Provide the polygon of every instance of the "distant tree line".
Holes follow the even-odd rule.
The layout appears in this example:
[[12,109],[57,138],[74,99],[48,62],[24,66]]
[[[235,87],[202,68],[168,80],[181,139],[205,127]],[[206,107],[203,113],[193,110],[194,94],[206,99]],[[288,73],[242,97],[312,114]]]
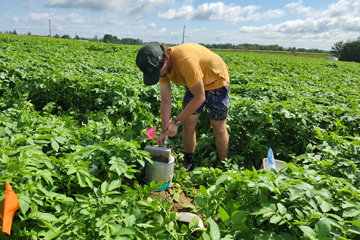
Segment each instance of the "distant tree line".
[[325,53],[328,51],[316,49],[311,49],[299,48],[293,47],[285,48],[276,44],[275,45],[271,45],[251,44],[247,43],[235,45],[230,43],[224,44],[209,44],[199,43],[202,45],[210,49],[229,49],[250,50],[256,50],[277,51],[289,51],[304,52],[321,53]]
[[333,45],[331,49],[331,53],[341,61],[349,61],[360,62],[360,36],[355,40],[349,40],[346,42],[341,41],[337,42]]
[[[12,31],[4,31],[4,35],[5,34],[17,35],[17,33],[15,29]],[[2,33],[1,31],[0,33]]]
[[143,43],[143,41],[141,39],[125,38],[120,39],[116,37],[118,36],[113,36],[109,34],[105,34],[103,38],[99,40],[101,41],[99,42],[110,43],[116,44],[133,45],[142,45]]
[[[210,49],[225,49],[254,50],[277,51],[283,51],[302,52],[323,53],[327,53],[328,51],[316,49],[311,49],[299,48],[293,47],[285,48],[276,44],[272,45],[250,44],[251,43],[237,44],[237,45],[229,43],[223,44],[209,44],[199,43],[202,45]],[[76,33],[74,38],[71,38],[69,35],[65,34],[61,36],[57,34],[51,36],[55,38],[71,39],[91,41],[117,44],[130,45],[142,45],[145,43],[141,39],[125,38],[120,39],[116,36],[112,36],[111,34],[105,34],[103,38],[98,38],[96,34],[94,38],[86,38],[80,37]],[[3,33],[17,35],[16,30],[12,31],[14,32],[8,31]],[[337,47],[344,45],[343,42],[339,42]],[[167,44],[167,46],[174,46],[177,44]],[[28,32],[28,35],[31,36],[31,32]],[[347,49],[345,48],[344,52]]]

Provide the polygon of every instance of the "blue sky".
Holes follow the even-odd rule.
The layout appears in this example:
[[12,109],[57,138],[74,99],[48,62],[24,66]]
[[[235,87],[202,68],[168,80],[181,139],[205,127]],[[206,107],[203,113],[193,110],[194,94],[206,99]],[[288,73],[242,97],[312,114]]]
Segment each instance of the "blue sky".
[[81,37],[93,38],[96,34],[99,39],[106,34],[110,34],[119,38],[139,38],[146,42],[151,41],[178,44],[182,43],[183,29],[185,24],[185,42],[204,43],[230,43],[234,44],[249,43],[254,43],[266,45],[275,44],[285,47],[314,48],[330,50],[334,43],[360,37],[360,0],[294,0],[263,1],[257,0],[230,1],[174,0],[14,0],[10,1],[0,0],[0,32],[16,30],[18,34],[49,35],[49,19],[51,24],[51,33],[62,35],[67,34],[73,37],[77,34]]

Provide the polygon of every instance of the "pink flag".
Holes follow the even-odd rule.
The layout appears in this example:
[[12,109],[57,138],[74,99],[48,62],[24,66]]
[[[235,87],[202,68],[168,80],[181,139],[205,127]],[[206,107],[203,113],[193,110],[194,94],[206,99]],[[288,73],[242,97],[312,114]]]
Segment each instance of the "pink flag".
[[153,140],[155,136],[156,126],[153,127],[146,131],[146,133],[148,137],[151,141],[152,138]]

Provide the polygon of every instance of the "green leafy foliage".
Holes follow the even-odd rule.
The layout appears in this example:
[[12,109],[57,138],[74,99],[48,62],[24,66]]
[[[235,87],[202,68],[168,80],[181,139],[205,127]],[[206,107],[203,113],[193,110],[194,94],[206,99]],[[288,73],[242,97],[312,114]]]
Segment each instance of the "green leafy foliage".
[[[143,86],[141,73],[134,62],[138,47],[48,38],[6,35],[0,34],[0,200],[3,200],[6,180],[10,182],[19,199],[20,210],[15,213],[11,237],[0,232],[0,239],[274,239],[359,239],[360,231],[360,180],[359,91],[359,65],[354,63],[334,62],[330,63],[325,59],[233,52],[221,53],[229,68],[231,79],[231,105],[227,122],[230,135],[230,153],[224,169],[214,168],[218,162],[213,132],[206,114],[202,114],[197,129],[197,144],[195,161],[198,166],[191,174],[181,170],[175,171],[173,182],[178,189],[171,192],[173,196],[171,202],[152,194],[161,183],[143,184],[145,163],[150,160],[148,153],[142,150],[145,145],[154,145],[155,141],[146,139],[145,130],[161,124],[160,112],[160,95],[158,86]],[[187,208],[198,215],[188,225],[179,223],[180,216],[172,208],[172,201],[179,201],[181,191],[194,200]],[[269,147],[273,149],[277,158],[288,162],[283,170],[257,170]],[[181,163],[181,132],[169,141],[176,160],[176,169]],[[172,112],[177,115],[180,111],[183,88],[173,85]],[[200,219],[206,224],[205,228],[197,227]]]

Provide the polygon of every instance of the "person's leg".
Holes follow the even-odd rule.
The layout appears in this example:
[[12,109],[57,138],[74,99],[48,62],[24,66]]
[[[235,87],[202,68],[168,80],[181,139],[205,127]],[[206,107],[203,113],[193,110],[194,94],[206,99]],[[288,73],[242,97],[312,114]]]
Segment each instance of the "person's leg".
[[[183,165],[184,167],[187,171],[191,171],[194,167],[193,160],[195,150],[196,142],[196,134],[195,130],[198,118],[199,118],[201,112],[204,111],[204,104],[197,109],[193,115],[191,115],[184,120],[182,124],[183,126],[183,137],[182,135],[184,154],[184,161]],[[192,94],[187,87],[186,90],[183,100],[183,109],[186,107],[189,102],[193,99],[193,95]]]
[[194,169],[194,165],[193,161],[195,148],[196,144],[196,132],[195,130],[196,124],[200,114],[195,114],[197,115],[192,115],[186,118],[184,122],[183,123],[183,137],[184,159],[183,166],[187,171],[191,171]]
[[199,119],[200,114],[194,114],[196,115],[191,115],[184,120],[183,125],[183,136],[182,136],[184,152],[187,153],[194,153],[195,149],[196,141],[196,135],[195,128],[197,123],[198,117]]
[[215,142],[218,154],[219,160],[224,160],[228,157],[229,141],[229,137],[228,132],[226,126],[226,121],[228,113],[230,102],[230,84],[221,88],[209,91],[209,96],[207,99],[206,104],[209,109],[210,117],[210,121],[214,131],[215,137]]
[[212,126],[214,131],[215,137],[215,141],[219,159],[222,160],[224,160],[229,157],[228,156],[229,138],[228,132],[226,126],[226,120],[220,121],[218,121],[210,120]]

